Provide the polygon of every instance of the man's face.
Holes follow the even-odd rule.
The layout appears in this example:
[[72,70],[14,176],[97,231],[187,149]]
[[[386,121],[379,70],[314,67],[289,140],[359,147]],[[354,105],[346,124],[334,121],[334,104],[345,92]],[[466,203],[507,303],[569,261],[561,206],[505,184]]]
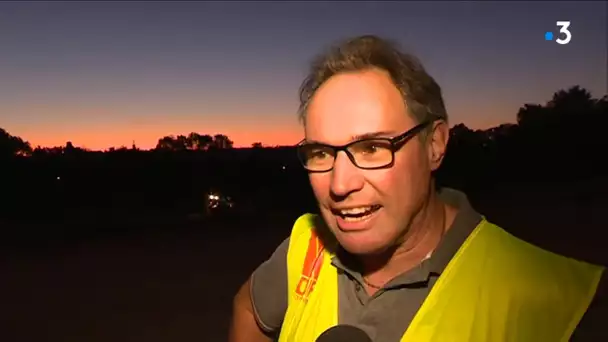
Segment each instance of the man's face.
[[[395,155],[393,166],[385,169],[365,170],[356,167],[343,152],[338,153],[332,171],[322,173],[310,173],[309,178],[323,217],[343,248],[354,254],[368,254],[379,253],[395,245],[406,233],[413,216],[422,206],[429,193],[432,164],[429,159],[429,150],[417,136],[407,142]],[[359,136],[383,131],[383,137],[395,137],[418,124],[407,113],[407,108],[399,91],[392,82],[388,74],[378,69],[335,75],[319,88],[309,105],[305,121],[305,140],[334,145],[343,145],[356,140]],[[362,218],[347,217],[341,209],[362,208],[367,214]]]

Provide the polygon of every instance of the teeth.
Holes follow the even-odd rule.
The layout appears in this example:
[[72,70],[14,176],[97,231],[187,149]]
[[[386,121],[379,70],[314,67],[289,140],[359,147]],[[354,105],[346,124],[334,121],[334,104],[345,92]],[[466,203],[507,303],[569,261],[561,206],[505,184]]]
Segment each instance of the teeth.
[[346,215],[354,215],[361,214],[368,211],[371,211],[372,207],[370,206],[366,207],[352,208],[351,209],[341,210],[341,214]]
[[371,213],[366,215],[360,216],[344,216],[341,218],[345,221],[350,222],[355,222],[364,220],[370,217]]

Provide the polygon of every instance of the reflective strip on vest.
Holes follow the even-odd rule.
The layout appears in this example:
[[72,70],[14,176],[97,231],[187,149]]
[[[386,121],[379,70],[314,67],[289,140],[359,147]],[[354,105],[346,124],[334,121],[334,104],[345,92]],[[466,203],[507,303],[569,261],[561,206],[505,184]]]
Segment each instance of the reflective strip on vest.
[[[402,337],[401,342],[491,342],[510,341],[517,342],[568,341],[571,335],[591,302],[603,271],[602,267],[575,260],[546,251],[517,238],[484,219],[469,236],[446,267]],[[278,342],[314,342],[322,332],[338,323],[338,290],[337,269],[331,263],[332,254],[324,248],[315,231],[315,216],[307,213],[297,220],[292,230],[287,258],[288,270],[288,306]]]

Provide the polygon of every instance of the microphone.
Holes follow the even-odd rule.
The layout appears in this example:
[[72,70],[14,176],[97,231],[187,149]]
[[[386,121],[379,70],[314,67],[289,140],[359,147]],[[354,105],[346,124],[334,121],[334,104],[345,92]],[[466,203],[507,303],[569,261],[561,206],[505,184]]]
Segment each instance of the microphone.
[[372,342],[372,340],[367,333],[360,329],[356,327],[349,325],[337,325],[323,332],[316,340],[316,342]]

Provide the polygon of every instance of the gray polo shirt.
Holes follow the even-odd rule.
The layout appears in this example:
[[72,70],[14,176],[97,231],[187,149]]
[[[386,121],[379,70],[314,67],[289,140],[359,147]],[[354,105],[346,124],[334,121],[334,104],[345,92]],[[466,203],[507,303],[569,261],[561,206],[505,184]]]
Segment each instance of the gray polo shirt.
[[[395,278],[378,291],[373,296],[369,296],[363,286],[362,275],[357,270],[352,258],[344,251],[338,253],[331,263],[338,269],[339,313],[339,323],[353,325],[363,329],[376,342],[396,342],[400,340],[418,310],[448,263],[468,236],[481,221],[481,215],[474,210],[463,193],[450,189],[443,189],[439,196],[448,204],[459,209],[451,227],[444,236],[432,255],[417,267]],[[289,242],[287,238],[275,251],[270,258],[256,269],[252,277],[251,294],[256,318],[260,326],[269,333],[278,333],[287,308],[287,263],[286,258]],[[606,299],[597,297],[577,330],[574,341],[593,341],[608,340],[606,329],[598,329],[595,324],[608,321]],[[577,331],[586,325],[590,326],[583,332]]]

